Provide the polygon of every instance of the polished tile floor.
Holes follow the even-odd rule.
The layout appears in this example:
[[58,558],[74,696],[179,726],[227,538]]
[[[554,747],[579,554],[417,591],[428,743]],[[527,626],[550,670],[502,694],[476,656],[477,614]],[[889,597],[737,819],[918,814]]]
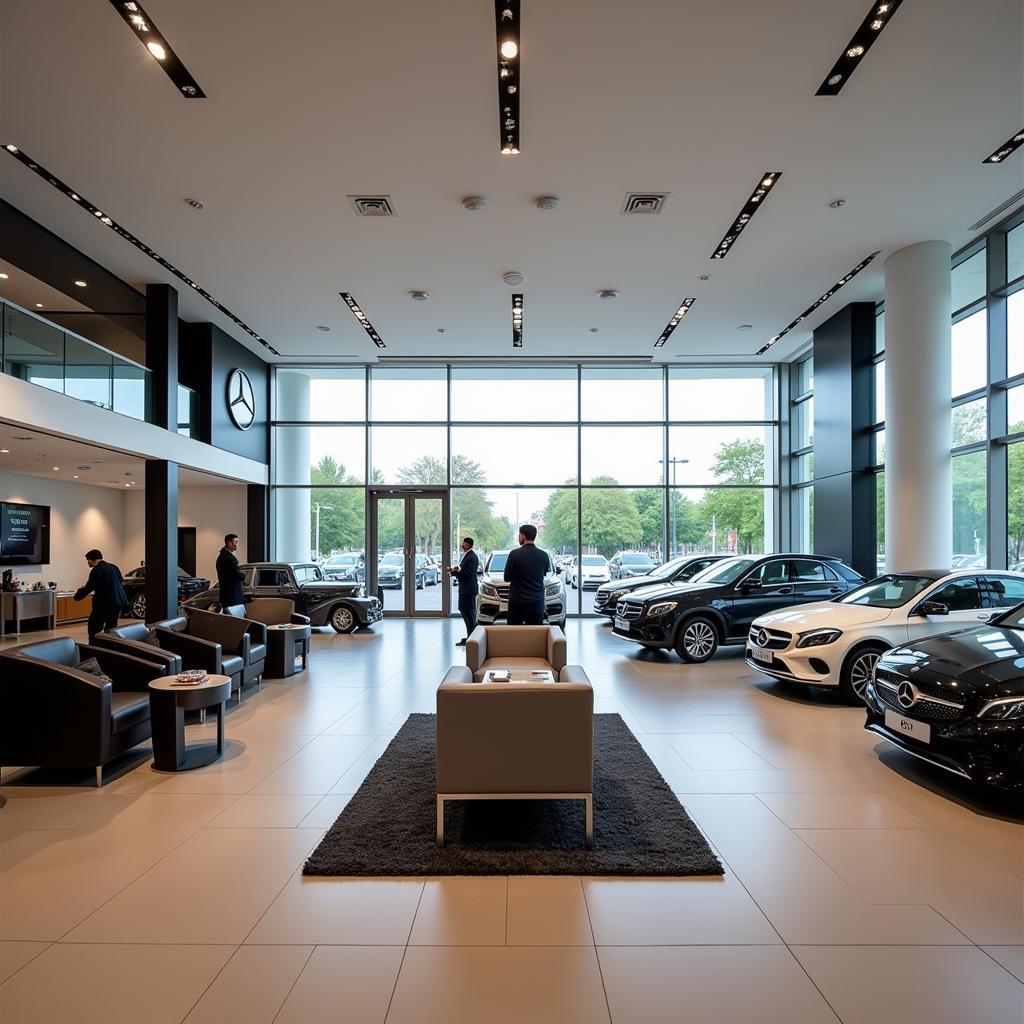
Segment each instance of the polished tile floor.
[[572,659],[586,665],[596,688],[598,710],[621,713],[725,863],[724,879],[636,879],[525,877],[354,880],[302,879],[301,865],[410,711],[432,711],[436,681],[459,656],[456,623],[390,620],[361,635],[316,635],[310,672],[251,691],[228,718],[229,754],[220,763],[180,776],[155,774],[145,753],[110,772],[102,790],[5,778],[0,827],[0,1019],[5,1023],[269,1024],[273,1022],[563,1024],[700,1022],[704,1024],[887,1024],[1019,1024],[1024,1017],[1024,831],[1005,805],[986,800],[862,732],[863,713],[825,698],[790,692],[751,671],[732,650],[704,666],[683,666],[674,656],[646,654],[616,640],[595,620],[570,620],[567,631]]

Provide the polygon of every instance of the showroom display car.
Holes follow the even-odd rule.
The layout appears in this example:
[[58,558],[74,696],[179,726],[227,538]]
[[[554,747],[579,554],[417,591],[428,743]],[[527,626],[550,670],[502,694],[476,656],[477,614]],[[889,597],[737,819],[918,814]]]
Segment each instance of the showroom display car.
[[1000,571],[978,572],[971,569],[931,570],[886,574],[834,600],[795,608],[784,608],[754,619],[747,639],[746,660],[750,667],[779,680],[838,689],[848,701],[863,701],[865,689],[879,656],[894,646],[983,621],[1024,601],[1024,575]]
[[[480,625],[490,625],[507,618],[510,585],[503,578],[509,550],[495,550],[486,557],[480,576],[480,587],[477,599],[477,617]],[[545,594],[546,616],[548,624],[565,628],[567,614],[567,604],[565,586],[557,571],[545,575]]]
[[326,579],[344,582],[354,582],[361,583],[365,582],[365,560],[363,552],[347,552],[333,553],[320,565]]
[[569,560],[564,569],[566,580],[573,589],[596,587],[611,580],[611,575],[608,560],[600,555],[584,555],[580,557],[574,557]]
[[754,618],[776,609],[830,599],[863,584],[863,578],[838,558],[797,554],[780,554],[767,556],[750,555],[727,558],[708,567],[687,582],[644,587],[619,601],[613,623],[613,635],[651,649],[672,649],[686,662],[701,663],[713,656],[721,645],[744,644]]
[[[139,566],[126,574],[123,578],[123,585],[129,600],[129,612],[132,617],[145,620],[146,614],[146,603],[145,588],[146,570],[145,566]],[[185,602],[191,597],[210,588],[210,580],[190,575],[178,566],[177,572],[178,582],[178,601],[179,605]]]
[[[349,633],[372,625],[383,617],[382,603],[376,598],[365,597],[362,584],[341,582],[326,579],[320,567],[313,563],[267,563],[245,563],[240,567],[245,575],[243,585],[245,601],[260,597],[286,597],[294,602],[296,612],[309,617],[312,627],[329,625],[339,633]],[[219,609],[219,589],[214,587],[184,602],[185,608]]]
[[626,551],[617,553],[609,562],[609,571],[611,580],[619,580],[648,575],[655,569],[655,562],[646,552]]
[[644,587],[672,582],[685,583],[715,562],[722,560],[726,556],[701,554],[680,556],[650,570],[648,574],[613,581],[599,586],[595,596],[593,609],[596,613],[613,619],[618,601],[627,595]]
[[1020,792],[1024,786],[1024,603],[985,624],[893,648],[879,660],[865,691],[867,714],[865,728],[915,756],[966,779],[1002,790]]

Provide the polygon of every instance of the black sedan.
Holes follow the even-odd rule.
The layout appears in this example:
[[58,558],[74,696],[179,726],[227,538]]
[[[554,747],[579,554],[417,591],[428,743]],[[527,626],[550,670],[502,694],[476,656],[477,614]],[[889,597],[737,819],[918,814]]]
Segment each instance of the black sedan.
[[969,780],[1003,790],[1024,789],[1024,603],[983,625],[942,635],[895,648],[880,659],[866,691],[867,717],[865,728],[919,758]]
[[[145,586],[146,570],[145,566],[139,566],[126,574],[123,579],[124,588],[129,600],[129,610],[132,617],[145,620],[146,614],[146,605]],[[210,580],[198,577],[191,576],[179,567],[177,571],[178,579],[178,603],[182,604],[191,597],[210,588]]]
[[[283,597],[293,601],[296,612],[309,617],[313,626],[331,625],[337,633],[352,633],[355,629],[368,627],[383,617],[382,605],[378,598],[365,598],[363,584],[338,582],[326,579],[320,567],[313,563],[247,563],[240,567],[246,576],[243,583],[245,601],[257,597]],[[219,589],[213,588],[189,599],[185,606],[219,610]]]
[[[721,555],[685,555],[664,563],[643,575],[615,579],[598,587],[594,602],[594,611],[611,619],[615,617],[615,609],[618,601],[628,594],[643,587],[673,582],[687,582],[715,562],[725,557]],[[610,564],[614,567],[614,558]]]
[[752,620],[767,612],[793,605],[832,599],[864,583],[862,577],[839,559],[814,555],[784,554],[779,555],[730,557],[709,567],[689,582],[649,586],[623,598],[616,606],[613,634],[649,648],[673,649],[686,662],[701,663],[713,656],[721,644],[744,644]]

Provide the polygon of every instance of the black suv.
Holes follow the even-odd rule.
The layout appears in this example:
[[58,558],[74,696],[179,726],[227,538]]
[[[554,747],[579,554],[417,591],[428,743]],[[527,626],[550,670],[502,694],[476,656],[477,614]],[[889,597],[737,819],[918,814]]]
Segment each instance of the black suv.
[[696,663],[707,661],[722,644],[744,644],[753,619],[767,612],[796,604],[830,600],[864,583],[862,577],[837,558],[797,554],[782,554],[766,556],[740,556],[717,562],[686,583],[672,583],[646,587],[618,602],[613,627],[615,635],[650,648],[674,649],[684,661]]
[[628,594],[641,588],[672,582],[683,583],[688,581],[715,562],[727,556],[699,554],[701,555],[684,555],[650,569],[648,573],[623,579],[615,579],[598,587],[594,602],[594,612],[614,619],[618,602]]

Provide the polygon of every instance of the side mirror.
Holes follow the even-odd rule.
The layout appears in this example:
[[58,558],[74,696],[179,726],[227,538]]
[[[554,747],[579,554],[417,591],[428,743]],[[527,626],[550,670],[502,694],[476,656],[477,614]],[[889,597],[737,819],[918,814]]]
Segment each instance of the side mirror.
[[944,616],[949,614],[949,609],[947,605],[941,602],[935,601],[924,601],[917,606],[914,613],[923,616]]

